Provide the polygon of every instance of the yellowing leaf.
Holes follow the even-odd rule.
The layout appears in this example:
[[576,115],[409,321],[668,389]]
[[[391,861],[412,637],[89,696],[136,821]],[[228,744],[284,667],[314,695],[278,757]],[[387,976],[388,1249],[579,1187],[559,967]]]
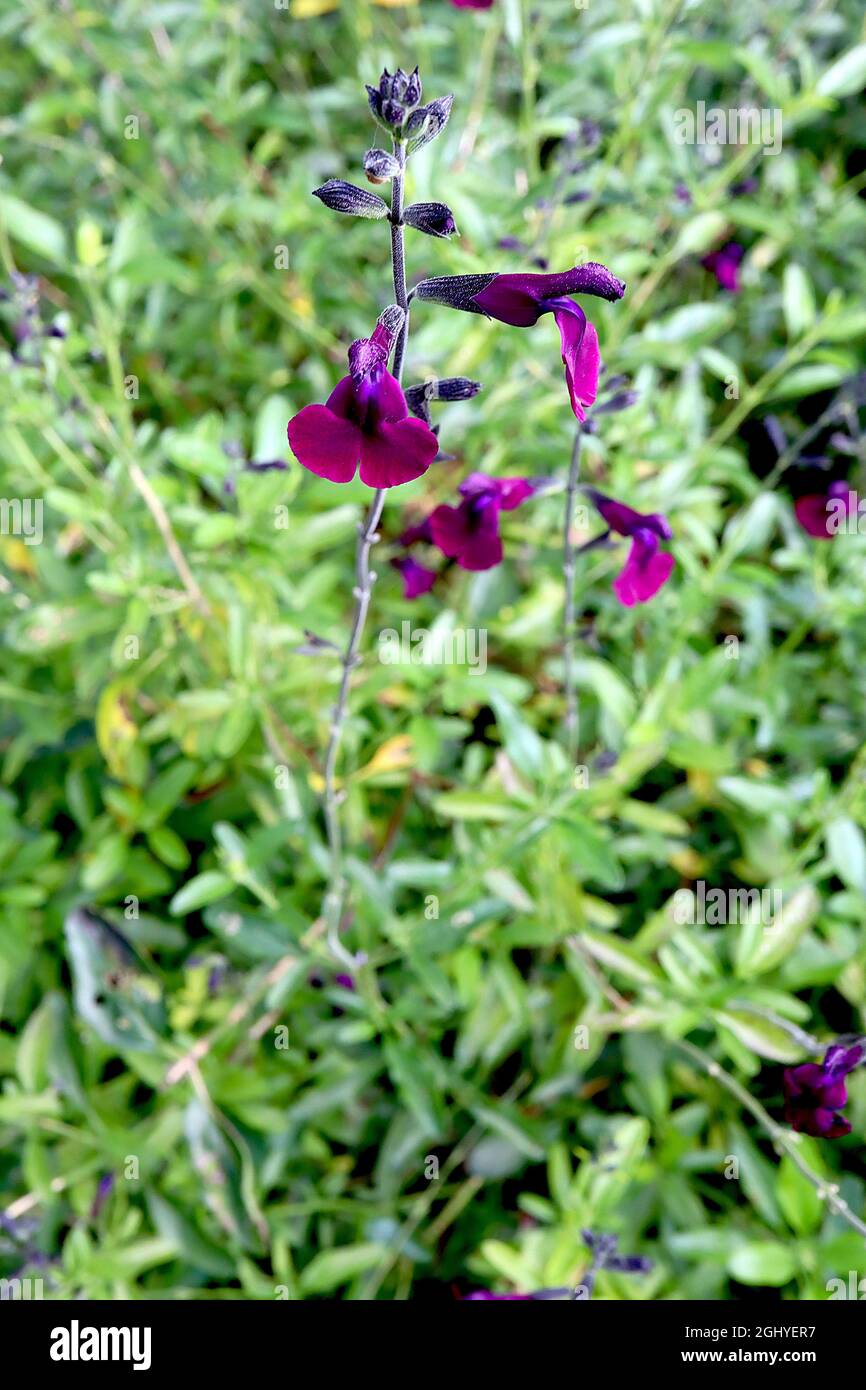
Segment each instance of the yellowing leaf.
[[354,774],[353,780],[358,781],[366,780],[379,775],[404,770],[413,765],[413,741],[410,735],[397,735],[388,740],[379,747],[371,760]]
[[106,687],[99,698],[96,715],[96,733],[98,746],[112,774],[121,780],[125,780],[129,755],[137,740],[138,730],[128,711],[127,692],[123,683],[115,682]]
[[339,0],[293,0],[291,12],[293,18],[312,18],[332,11],[339,8]]

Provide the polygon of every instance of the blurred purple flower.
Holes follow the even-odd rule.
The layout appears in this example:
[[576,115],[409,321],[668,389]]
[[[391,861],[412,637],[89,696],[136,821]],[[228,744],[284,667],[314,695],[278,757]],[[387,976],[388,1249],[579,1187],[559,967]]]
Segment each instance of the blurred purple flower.
[[700,264],[714,274],[721,288],[732,293],[738,293],[741,288],[739,277],[739,269],[744,253],[743,246],[735,242],[729,242],[717,250],[703,257]]
[[403,595],[405,599],[412,600],[430,591],[438,576],[436,572],[422,565],[407,554],[400,557],[393,558],[390,563],[400,574],[403,580]]
[[611,531],[631,539],[632,544],[625,566],[612,585],[620,603],[627,608],[646,601],[654,596],[669,579],[675,564],[674,557],[660,549],[660,541],[672,539],[672,530],[666,517],[661,514],[641,514],[628,506],[604,495],[592,488],[584,488],[586,493]]
[[458,8],[464,8],[480,10],[484,10],[492,8],[493,0],[451,0],[452,5]]
[[503,557],[503,549],[499,529],[499,515],[502,510],[509,511],[519,506],[533,494],[535,487],[526,478],[498,479],[478,472],[469,475],[458,488],[463,500],[456,506],[443,504],[436,508],[429,519],[433,543],[447,556],[456,560],[460,567],[472,571],[487,570],[500,563]]
[[795,515],[801,527],[813,538],[830,539],[840,530],[842,517],[857,511],[857,495],[850,491],[847,481],[835,481],[830,483],[825,492],[808,494],[800,497],[794,503]]
[[91,1222],[96,1219],[107,1201],[114,1187],[114,1175],[110,1173],[103,1175],[99,1180],[95,1197],[91,1206],[90,1215]]
[[846,1076],[864,1060],[864,1046],[859,1042],[850,1047],[837,1043],[828,1048],[823,1063],[807,1063],[784,1070],[785,1120],[795,1130],[815,1137],[830,1138],[840,1137],[850,1132],[851,1124],[840,1112],[847,1101]]
[[413,480],[426,472],[438,452],[438,439],[425,423],[409,415],[405,397],[397,380],[385,369],[393,336],[380,320],[371,338],[355,341],[348,351],[350,374],[340,381],[324,405],[315,404],[304,407],[288,424],[289,445],[301,464],[317,476],[339,484],[352,481],[360,463],[360,481],[373,488],[389,488]]

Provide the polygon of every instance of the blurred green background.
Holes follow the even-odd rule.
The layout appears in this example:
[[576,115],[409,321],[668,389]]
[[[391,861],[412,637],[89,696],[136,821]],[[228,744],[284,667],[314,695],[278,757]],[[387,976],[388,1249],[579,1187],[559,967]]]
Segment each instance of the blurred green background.
[[[794,521],[805,453],[861,485],[866,253],[862,135],[866,37],[860,4],[500,1],[482,15],[439,1],[17,3],[0,7],[0,261],[0,460],[3,498],[44,502],[42,544],[3,530],[0,841],[0,1274],[42,1276],[47,1298],[454,1298],[478,1287],[522,1291],[579,1282],[592,1260],[581,1230],[609,1231],[654,1262],[648,1275],[599,1274],[594,1296],[615,1299],[826,1298],[829,1279],[866,1274],[864,1240],[800,1172],[792,1152],[863,1215],[866,1085],[852,1077],[849,1138],[831,1143],[780,1137],[781,1064],[805,1059],[793,1023],[826,1040],[864,1026],[866,547],[858,534],[815,542]],[[563,746],[561,508],[574,431],[552,319],[524,332],[424,304],[414,313],[405,382],[465,374],[485,383],[480,396],[436,413],[448,459],[387,497],[364,663],[355,676],[343,761],[352,917],[345,943],[367,957],[349,990],[325,944],[319,912],[328,869],[318,792],[339,663],[301,652],[306,628],[342,647],[350,616],[355,528],[368,494],[358,482],[337,490],[289,461],[285,421],[344,375],[346,350],[391,299],[387,225],[337,218],[309,193],[331,176],[363,183],[363,151],[380,143],[362,90],[384,67],[419,63],[427,97],[455,93],[449,128],[411,162],[409,197],[447,201],[463,235],[447,243],[407,231],[409,277],[602,261],[630,286],[621,304],[587,301],[610,374],[627,374],[638,403],[600,419],[583,444],[583,477],[640,509],[669,515],[677,566],[671,583],[646,608],[620,609],[609,587],[622,559],[602,549],[579,559],[576,678],[587,785],[575,787]],[[451,569],[428,596],[408,605],[388,561],[401,529],[453,494],[468,470],[551,477],[559,485],[504,519],[506,563],[478,576]],[[407,620],[442,632],[470,626],[487,632],[488,670],[377,662],[377,636]],[[697,884],[778,888],[790,907],[775,925],[681,925],[671,911],[675,892]],[[678,144],[674,113],[698,103],[782,111],[783,149]],[[745,247],[740,294],[725,293],[700,259],[731,238]],[[243,460],[289,462],[288,470],[248,471]]]

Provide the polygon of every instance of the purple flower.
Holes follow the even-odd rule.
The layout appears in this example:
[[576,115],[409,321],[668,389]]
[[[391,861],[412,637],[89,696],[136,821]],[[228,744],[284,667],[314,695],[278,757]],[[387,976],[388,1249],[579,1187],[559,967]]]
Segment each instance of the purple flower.
[[438,452],[438,439],[425,423],[409,415],[405,397],[397,380],[385,369],[393,337],[381,320],[371,338],[355,341],[348,350],[350,373],[338,383],[325,405],[315,404],[304,407],[288,424],[289,445],[302,466],[318,476],[339,484],[352,481],[360,463],[360,481],[373,488],[389,488],[413,480],[426,472]]
[[815,1137],[832,1138],[840,1137],[850,1132],[851,1124],[840,1112],[847,1100],[846,1076],[863,1061],[864,1049],[860,1042],[850,1047],[837,1043],[827,1050],[823,1063],[808,1063],[784,1070],[785,1119],[795,1130]]
[[600,263],[589,263],[561,273],[541,274],[531,273],[497,274],[445,277],[423,281],[415,290],[416,297],[433,300],[464,311],[480,313],[515,327],[533,326],[542,314],[552,312],[560,332],[563,360],[572,408],[576,417],[582,422],[596,397],[600,364],[597,333],[578,304],[569,295],[589,294],[613,301],[623,297],[625,285]]
[[825,492],[808,494],[797,499],[794,504],[795,515],[800,525],[810,536],[821,539],[831,539],[840,529],[843,517],[858,509],[856,495],[850,491],[846,481],[836,481],[830,483]]
[[[464,8],[480,10],[492,8],[493,0],[451,0],[452,5],[458,8]],[[480,1297],[487,1296],[482,1294]],[[494,1295],[489,1296],[494,1298]]]
[[403,547],[408,547],[417,542],[433,543],[433,538],[429,515],[421,522],[405,529],[399,537],[399,542]]
[[408,600],[414,599],[430,591],[438,576],[436,572],[422,565],[409,556],[394,557],[390,563],[400,574],[403,580],[403,597]]
[[481,571],[489,569],[500,563],[503,557],[503,549],[499,529],[499,514],[501,510],[512,510],[521,505],[536,489],[527,479],[497,479],[481,473],[472,473],[458,487],[463,500],[457,507],[443,504],[436,508],[429,519],[433,543],[447,556],[456,560],[459,566],[469,571]]
[[114,1175],[109,1173],[100,1177],[97,1188],[97,1191],[92,1204],[90,1214],[90,1219],[95,1221],[109,1197],[114,1187]]
[[627,608],[646,601],[654,596],[669,579],[675,564],[674,557],[660,549],[660,541],[672,539],[672,531],[666,517],[661,514],[641,514],[628,506],[587,487],[586,492],[608,526],[609,530],[631,539],[632,544],[625,566],[612,585],[620,603]]
[[700,263],[714,274],[719,284],[723,289],[732,293],[738,293],[741,288],[739,278],[739,267],[744,255],[744,247],[737,242],[729,242],[719,249],[703,257]]

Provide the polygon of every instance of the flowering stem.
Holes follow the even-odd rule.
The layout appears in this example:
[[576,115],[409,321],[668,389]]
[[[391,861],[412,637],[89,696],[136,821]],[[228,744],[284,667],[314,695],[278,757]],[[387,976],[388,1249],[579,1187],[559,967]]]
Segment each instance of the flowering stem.
[[393,280],[396,304],[404,311],[404,319],[395,344],[393,363],[393,375],[401,383],[405,351],[409,328],[409,306],[406,281],[403,212],[406,148],[405,142],[395,141],[394,154],[401,171],[392,179],[391,226],[391,247]]
[[[333,712],[325,763],[324,813],[330,856],[329,880],[324,905],[328,944],[333,956],[350,969],[356,968],[358,962],[342,945],[339,936],[347,885],[343,873],[343,840],[336,783],[338,762],[347,711],[352,672],[360,660],[359,651],[376,576],[370,567],[370,558],[384,504],[385,489],[377,489],[374,493],[364,522],[359,525],[355,564],[355,609],[349,638],[342,660],[342,673],[337,700]],[[405,143],[396,141],[394,152],[401,170],[392,182],[391,227],[391,251],[395,298],[404,315],[394,348],[393,375],[401,382],[408,328],[409,312],[406,279],[403,223],[402,219],[405,158]]]
[[684,1040],[677,1039],[672,1042],[678,1050],[685,1054],[733,1096],[744,1109],[748,1110],[772,1140],[777,1152],[788,1156],[800,1172],[815,1188],[819,1196],[827,1201],[829,1208],[862,1236],[866,1237],[866,1224],[852,1212],[847,1203],[838,1194],[838,1185],[829,1183],[809,1165],[798,1151],[799,1136],[773,1120],[761,1104],[733,1077],[703,1050]]
[[566,491],[563,544],[563,567],[565,579],[565,603],[563,652],[566,710],[565,722],[566,742],[569,759],[573,762],[577,754],[579,742],[579,712],[573,672],[575,611],[575,549],[572,533],[575,498],[578,484],[582,427],[579,423],[576,432],[572,452]]

